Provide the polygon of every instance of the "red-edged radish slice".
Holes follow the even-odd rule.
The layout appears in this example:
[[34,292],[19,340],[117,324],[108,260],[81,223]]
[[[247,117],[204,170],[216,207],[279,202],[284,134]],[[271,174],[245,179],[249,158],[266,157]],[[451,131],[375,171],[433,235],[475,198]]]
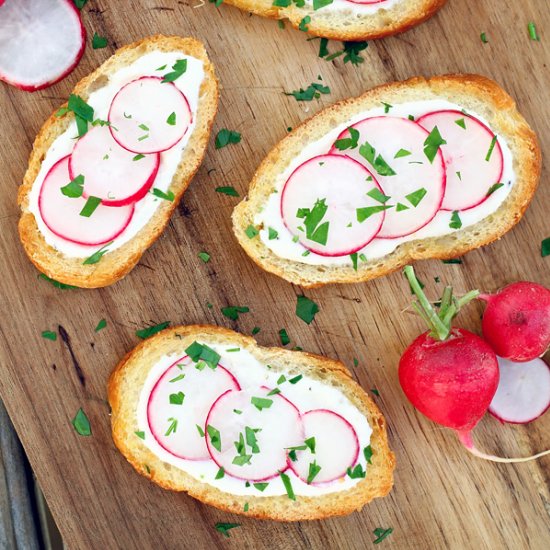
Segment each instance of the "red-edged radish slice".
[[79,175],[84,176],[84,195],[100,197],[105,205],[120,206],[136,202],[145,196],[155,180],[160,163],[160,157],[158,153],[146,155],[138,155],[123,148],[113,139],[108,127],[98,126],[90,130],[81,138],[77,142],[70,157],[69,168],[72,180]]
[[80,14],[72,0],[8,0],[0,4],[0,79],[25,91],[34,91],[50,86],[68,75],[76,66],[84,53],[86,33],[81,23]]
[[[364,247],[377,235],[384,220],[383,204],[367,194],[375,191],[377,197],[384,196],[376,180],[368,170],[361,164],[347,156],[333,155],[320,155],[307,160],[292,173],[285,184],[281,198],[281,215],[286,226],[299,240],[304,247],[322,256],[342,256],[356,252]],[[358,221],[358,209],[369,209],[374,208],[374,212],[361,222]],[[309,215],[304,215],[304,209],[309,210],[315,219],[315,223],[308,223]],[[313,213],[326,210],[321,219]]]
[[69,159],[68,155],[56,163],[50,170],[43,181],[38,200],[39,211],[46,226],[56,235],[68,241],[78,244],[93,246],[104,244],[113,240],[122,233],[131,221],[135,206],[110,207],[100,204],[95,210],[90,217],[80,216],[81,212],[86,203],[86,198],[71,198],[62,194],[61,189],[71,181],[68,168]]
[[286,448],[303,443],[303,427],[298,409],[287,399],[280,394],[269,395],[270,389],[263,387],[239,391],[229,390],[215,402],[208,415],[205,428],[208,448],[211,457],[218,466],[224,468],[225,474],[241,479],[252,481],[261,481],[276,477],[278,473],[287,469]]
[[500,376],[498,388],[489,408],[489,412],[498,419],[504,422],[518,424],[526,424],[536,419],[546,412],[550,406],[550,367],[540,358],[527,362],[517,363],[498,357]]
[[314,453],[309,447],[305,450],[296,450],[296,461],[292,461],[289,456],[288,462],[290,467],[298,477],[307,483],[310,475],[310,465],[314,463],[321,469],[310,482],[312,485],[333,481],[344,476],[348,468],[352,467],[356,463],[359,452],[359,445],[356,433],[352,425],[340,415],[330,410],[324,409],[310,411],[302,415],[305,439],[314,438]]
[[116,94],[111,105],[108,117],[111,126],[111,132],[115,140],[123,147],[135,153],[140,153],[144,154],[164,151],[170,149],[182,139],[190,125],[192,120],[192,113],[185,95],[171,82],[162,83],[162,78],[149,76],[137,79],[127,84]]
[[[333,146],[330,153],[348,155],[365,165],[373,172],[384,192],[391,199],[385,204],[394,206],[386,211],[385,219],[377,238],[395,238],[409,235],[419,230],[432,220],[440,208],[445,190],[445,173],[443,157],[439,149],[431,163],[424,152],[424,144],[429,135],[427,131],[413,121],[396,117],[382,116],[366,119],[355,124],[353,128],[360,132],[358,147],[342,151]],[[360,148],[367,142],[374,150],[374,166],[360,154]],[[349,137],[349,131],[345,130],[338,139]]]
[[167,451],[177,457],[192,460],[204,460],[210,458],[204,436],[198,429],[203,430],[208,413],[214,402],[226,391],[240,389],[239,384],[232,374],[219,364],[214,370],[207,366],[200,371],[188,356],[177,361],[164,372],[155,385],[150,395],[147,407],[147,416],[150,429],[157,442]]
[[474,117],[455,110],[445,110],[427,114],[416,121],[430,132],[437,126],[442,138],[448,143],[441,145],[446,167],[447,182],[442,210],[465,210],[473,207],[485,201],[492,186],[500,182],[504,167],[502,149],[494,133],[485,125]]

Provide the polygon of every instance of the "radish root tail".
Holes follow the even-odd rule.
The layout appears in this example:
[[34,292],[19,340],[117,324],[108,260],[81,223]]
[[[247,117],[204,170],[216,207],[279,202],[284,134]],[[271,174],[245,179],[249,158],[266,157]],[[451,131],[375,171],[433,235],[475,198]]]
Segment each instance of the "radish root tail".
[[471,431],[459,431],[457,434],[460,441],[467,450],[476,457],[486,460],[499,463],[521,463],[534,460],[550,454],[550,450],[545,451],[528,457],[514,458],[505,458],[492,455],[486,454],[478,450],[473,440]]

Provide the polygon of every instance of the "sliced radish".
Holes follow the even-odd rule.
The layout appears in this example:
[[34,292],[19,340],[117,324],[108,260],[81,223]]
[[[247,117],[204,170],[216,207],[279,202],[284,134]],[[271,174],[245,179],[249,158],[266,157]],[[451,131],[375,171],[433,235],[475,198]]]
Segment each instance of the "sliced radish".
[[[305,248],[323,256],[341,256],[353,253],[363,248],[377,235],[383,222],[385,213],[383,204],[367,194],[375,192],[375,198],[384,196],[376,180],[368,170],[361,164],[347,156],[333,155],[320,155],[307,160],[294,171],[285,184],[281,198],[281,215],[285,224]],[[375,210],[365,219],[358,221],[358,209],[373,209]],[[314,214],[325,210],[322,218]],[[311,214],[303,214],[307,209]]]
[[311,474],[310,465],[314,464],[321,468],[310,482],[312,485],[333,481],[344,476],[348,468],[352,467],[357,460],[359,452],[359,445],[356,433],[352,425],[340,415],[330,410],[324,409],[310,411],[302,415],[305,441],[314,438],[314,453],[309,445],[306,450],[296,450],[296,461],[292,461],[289,456],[288,462],[290,467],[298,477],[307,483]]
[[149,76],[136,79],[123,87],[115,96],[111,105],[108,117],[114,139],[123,147],[135,153],[140,153],[144,154],[165,151],[177,144],[185,134],[192,120],[191,110],[184,94],[171,82],[162,82],[162,78]]
[[493,132],[485,125],[474,117],[455,110],[445,110],[427,114],[416,121],[430,132],[437,126],[442,137],[448,143],[441,145],[446,167],[447,182],[442,209],[447,210],[465,210],[473,207],[485,201],[492,186],[500,182],[503,171],[503,156],[501,147]]
[[[430,133],[414,122],[401,118],[386,116],[364,119],[352,127],[360,133],[357,147],[340,152],[334,145],[329,153],[348,155],[365,165],[376,177],[383,191],[391,199],[386,203],[393,206],[386,213],[385,220],[377,238],[395,238],[405,236],[416,232],[432,220],[441,206],[445,190],[445,173],[443,157],[439,149],[431,163],[424,152],[424,144]],[[375,163],[369,162],[359,151],[366,142],[374,149]],[[349,131],[345,130],[338,139],[350,137]]]
[[84,52],[86,32],[80,21],[80,14],[72,0],[8,0],[0,4],[0,79],[26,91],[35,91],[49,86],[62,79],[75,68]]
[[[209,453],[218,466],[224,469],[225,473],[237,478],[253,481],[267,480],[278,475],[278,473],[287,469],[286,448],[303,443],[303,427],[298,409],[288,400],[280,394],[269,395],[270,389],[263,387],[238,391],[231,390],[222,395],[213,405],[208,415],[205,428]],[[255,446],[251,444],[255,438]]]
[[550,406],[550,367],[540,358],[527,362],[517,363],[498,357],[500,376],[498,388],[489,408],[489,412],[498,419],[504,422],[519,424],[529,423],[542,415]]
[[204,460],[210,457],[202,431],[204,427],[207,415],[214,402],[226,391],[240,389],[239,384],[232,374],[220,365],[213,369],[206,367],[199,371],[189,357],[183,357],[167,369],[159,379],[152,390],[147,407],[147,416],[150,429],[157,442],[167,451],[176,457],[192,460]]
[[134,206],[111,207],[100,204],[95,210],[90,217],[79,215],[86,203],[86,198],[70,198],[61,193],[61,188],[67,185],[71,179],[68,171],[69,157],[64,157],[51,168],[43,181],[39,196],[38,203],[41,216],[47,227],[56,235],[68,241],[78,244],[93,246],[104,244],[113,240],[123,232],[130,222],[134,212]]
[[104,204],[112,206],[120,206],[132,203],[144,197],[154,182],[160,165],[160,157],[159,153],[144,155],[138,155],[123,148],[114,140],[108,127],[98,126],[88,131],[82,138],[77,141],[70,158],[69,169],[72,179],[79,175],[84,175],[84,196],[95,196],[101,198]]

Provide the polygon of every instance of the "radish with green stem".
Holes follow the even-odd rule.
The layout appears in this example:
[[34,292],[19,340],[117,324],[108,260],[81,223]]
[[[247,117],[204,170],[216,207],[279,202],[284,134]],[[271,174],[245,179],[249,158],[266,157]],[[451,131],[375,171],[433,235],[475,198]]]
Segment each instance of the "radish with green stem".
[[417,300],[412,305],[431,329],[415,339],[402,355],[399,366],[399,380],[405,394],[414,407],[433,421],[456,431],[460,440],[469,452],[481,458],[499,462],[524,462],[550,453],[550,450],[531,457],[515,459],[502,458],[485,454],[476,449],[470,433],[487,411],[496,392],[499,381],[499,371],[497,358],[493,350],[482,338],[464,329],[452,327],[452,322],[461,308],[480,295],[476,289],[459,298],[455,297],[451,286],[445,288],[440,305],[437,309],[429,302],[420,285],[411,266],[406,266],[404,273]]

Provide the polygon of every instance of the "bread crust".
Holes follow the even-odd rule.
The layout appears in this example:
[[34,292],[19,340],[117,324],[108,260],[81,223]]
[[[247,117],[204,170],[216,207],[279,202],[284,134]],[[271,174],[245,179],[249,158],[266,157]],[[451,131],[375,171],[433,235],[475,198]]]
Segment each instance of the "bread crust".
[[[226,511],[257,518],[284,521],[310,520],[348,514],[360,509],[374,498],[385,496],[393,486],[394,455],[389,448],[384,417],[376,405],[352,378],[349,372],[341,362],[308,353],[258,346],[254,339],[223,328],[205,325],[171,327],[141,343],[121,360],[112,373],[108,383],[108,398],[112,412],[111,418],[113,439],[118,449],[139,473],[167,490],[184,492],[205,503]],[[317,497],[298,496],[295,502],[285,496],[237,496],[226,493],[208,484],[200,482],[181,470],[168,466],[155,456],[134,433],[138,429],[136,411],[141,388],[152,365],[167,353],[183,352],[194,340],[202,340],[237,346],[250,352],[263,364],[269,364],[273,369],[290,368],[297,373],[303,373],[335,386],[366,416],[373,431],[370,444],[373,452],[372,463],[367,469],[367,476],[349,490]],[[248,511],[244,513],[244,506],[248,502]]]
[[66,130],[74,116],[71,111],[60,117],[55,116],[56,111],[48,118],[36,137],[29,161],[29,165],[18,193],[18,201],[21,211],[19,226],[20,239],[31,262],[42,272],[59,282],[84,288],[95,288],[110,285],[122,278],[135,266],[145,251],[162,233],[178,203],[198,169],[204,157],[218,103],[218,84],[213,65],[208,58],[203,44],[196,39],[173,36],[155,35],[122,47],[96,70],[84,78],[75,86],[73,93],[87,99],[91,91],[100,88],[111,73],[151,51],[180,52],[202,60],[205,75],[201,86],[196,125],[182,154],[181,161],[169,187],[175,197],[174,202],[162,201],[149,221],[129,242],[105,255],[98,264],[83,265],[83,258],[68,258],[48,244],[39,230],[35,217],[29,210],[29,194],[48,150],[55,139]]
[[[541,170],[541,153],[537,137],[517,110],[514,100],[493,81],[483,76],[454,74],[428,78],[417,77],[404,81],[381,85],[356,98],[343,100],[323,110],[299,126],[276,145],[259,166],[250,185],[248,196],[235,207],[233,214],[233,227],[237,239],[246,252],[259,267],[290,282],[310,289],[330,283],[357,283],[392,273],[413,261],[425,259],[452,259],[499,239],[521,219],[537,188]],[[485,117],[495,132],[504,137],[512,153],[516,180],[508,196],[494,213],[475,224],[443,236],[413,240],[402,244],[386,256],[360,263],[356,272],[351,266],[314,266],[277,257],[258,237],[250,240],[244,231],[253,222],[254,216],[270,194],[275,177],[284,170],[301,149],[319,138],[335,126],[344,123],[355,115],[379,105],[381,101],[396,104],[420,99],[442,99],[457,103]]]
[[[281,20],[288,20],[294,28],[298,29],[304,17],[308,16],[312,19],[307,25],[307,31],[310,35],[343,41],[362,41],[376,39],[404,32],[428,19],[444,6],[447,0],[404,0],[387,9],[381,9],[377,12],[360,16],[346,15],[332,11],[328,12],[321,9],[314,11],[312,5],[299,8],[294,4],[286,8],[273,7],[273,0],[224,0],[224,4],[229,4],[262,17]],[[350,9],[354,7],[351,3]]]

